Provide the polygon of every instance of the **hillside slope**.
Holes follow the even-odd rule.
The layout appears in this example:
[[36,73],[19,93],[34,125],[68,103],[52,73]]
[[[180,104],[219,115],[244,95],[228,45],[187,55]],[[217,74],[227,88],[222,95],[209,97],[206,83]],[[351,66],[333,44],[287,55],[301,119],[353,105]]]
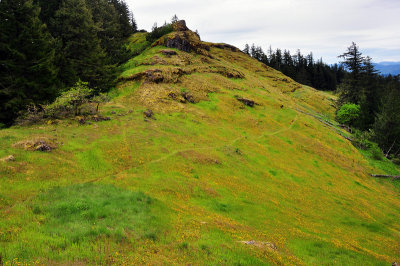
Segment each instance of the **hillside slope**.
[[[378,171],[344,138],[331,128],[306,113],[320,116],[327,120],[332,119],[334,97],[299,84],[228,45],[202,42],[196,34],[188,30],[181,24],[171,33],[163,37],[125,64],[112,100],[100,109],[103,115],[112,117],[110,121],[94,122],[81,125],[72,119],[27,127],[16,127],[0,131],[0,158],[13,154],[16,161],[0,162],[0,253],[2,262],[6,264],[21,262],[35,263],[168,264],[340,264],[386,265],[400,258],[400,207],[399,190],[390,182],[373,179],[367,174]],[[57,148],[49,152],[30,151],[21,148],[26,141],[40,139],[51,141]],[[145,32],[131,38],[131,47],[143,46]]]

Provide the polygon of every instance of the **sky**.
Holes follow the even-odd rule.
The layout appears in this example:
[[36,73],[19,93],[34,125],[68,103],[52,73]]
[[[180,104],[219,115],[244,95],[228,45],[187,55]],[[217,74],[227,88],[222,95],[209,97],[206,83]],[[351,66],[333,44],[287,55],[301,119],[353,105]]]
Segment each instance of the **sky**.
[[336,57],[345,52],[347,48],[354,41],[359,47],[362,53],[371,57],[374,62],[391,61],[400,61],[400,0],[195,0],[125,0],[129,5],[134,15],[140,29],[150,30],[156,21],[161,26],[165,21],[169,22],[175,13],[179,19],[184,19],[191,30],[198,30],[203,41],[220,42],[231,44],[243,49],[246,43],[254,43],[267,51],[270,45],[274,48],[288,49],[294,54],[299,48],[304,55],[312,51],[316,59],[322,58],[325,63],[334,63],[340,60]]

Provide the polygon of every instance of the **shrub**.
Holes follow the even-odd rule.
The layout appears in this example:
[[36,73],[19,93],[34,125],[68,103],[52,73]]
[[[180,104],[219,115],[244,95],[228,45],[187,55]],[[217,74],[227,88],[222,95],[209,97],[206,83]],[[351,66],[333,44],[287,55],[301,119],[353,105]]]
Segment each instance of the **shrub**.
[[342,105],[340,109],[338,110],[336,119],[337,119],[338,122],[342,124],[351,126],[358,118],[360,115],[360,107],[359,105],[347,103],[347,104]]
[[102,93],[90,99],[90,102],[95,103],[96,103],[96,112],[99,112],[99,107],[101,103],[104,103],[110,101],[110,97],[106,94]]
[[27,106],[26,110],[21,111],[19,115],[15,121],[15,124],[18,125],[22,126],[31,125],[37,123],[43,119],[44,117],[44,106],[32,104]]
[[365,150],[370,149],[373,145],[373,143],[369,140],[372,138],[373,132],[371,131],[364,131],[356,130],[353,135],[354,143],[361,149]]
[[400,165],[400,158],[395,157],[395,158],[392,159],[392,162],[397,165]]
[[52,117],[65,117],[72,114],[76,116],[80,114],[82,105],[88,102],[88,98],[93,94],[93,90],[89,88],[87,82],[78,81],[71,89],[67,91],[62,93],[51,105],[46,106],[45,111],[46,115]]
[[372,143],[372,147],[370,148],[371,152],[372,158],[376,160],[382,160],[384,156],[383,157],[383,153],[382,151],[376,143]]
[[146,36],[146,40],[150,42],[151,43],[165,35],[173,31],[173,28],[171,24],[165,24],[165,25],[161,27],[157,27],[157,25],[153,26],[152,32],[151,32]]

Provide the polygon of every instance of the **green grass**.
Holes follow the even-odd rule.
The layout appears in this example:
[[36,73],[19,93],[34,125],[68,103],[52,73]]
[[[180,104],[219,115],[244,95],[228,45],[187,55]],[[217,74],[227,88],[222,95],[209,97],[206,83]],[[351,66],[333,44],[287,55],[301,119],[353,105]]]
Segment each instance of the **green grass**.
[[315,265],[319,264],[326,265],[356,265],[363,261],[363,265],[387,265],[387,264],[372,257],[363,255],[355,251],[346,249],[339,247],[333,245],[327,242],[315,240],[295,240],[290,243],[296,255],[302,258],[307,265]]
[[[400,175],[400,170],[399,166],[398,166],[382,155],[381,156],[379,160],[377,160],[373,150],[369,149],[365,150],[360,149],[359,151],[368,161],[371,166],[375,169],[377,169],[377,171],[370,174],[379,174],[396,175]],[[400,192],[400,182],[397,180],[394,181],[378,179],[377,182],[382,183],[389,183],[396,187]]]
[[[29,225],[19,233],[30,242],[20,242],[10,246],[3,247],[2,258],[6,261],[17,258],[21,261],[34,259],[40,257],[51,257],[59,259],[68,259],[70,254],[78,248],[82,250],[99,248],[100,242],[104,240],[110,250],[115,249],[114,243],[134,242],[143,239],[150,239],[156,241],[161,237],[160,232],[161,228],[159,223],[160,217],[155,216],[154,209],[160,208],[160,203],[141,192],[133,192],[121,189],[111,185],[87,183],[63,187],[55,187],[39,194],[29,202],[28,207],[30,219],[35,222],[36,226]],[[11,239],[3,238],[2,241],[10,241]],[[42,247],[40,250],[36,249],[38,245]],[[105,254],[99,254],[101,259]]]
[[133,35],[129,38],[127,46],[129,50],[135,54],[139,54],[147,48],[150,44],[146,39],[146,37],[148,33],[142,33],[140,32]]

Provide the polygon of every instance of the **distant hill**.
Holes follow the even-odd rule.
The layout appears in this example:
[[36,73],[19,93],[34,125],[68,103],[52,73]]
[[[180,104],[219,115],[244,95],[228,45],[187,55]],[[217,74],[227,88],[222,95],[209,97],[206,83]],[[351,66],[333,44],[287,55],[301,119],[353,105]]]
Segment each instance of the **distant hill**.
[[400,74],[400,62],[382,62],[374,64],[376,69],[380,71],[382,75],[390,75],[388,74],[396,75]]

